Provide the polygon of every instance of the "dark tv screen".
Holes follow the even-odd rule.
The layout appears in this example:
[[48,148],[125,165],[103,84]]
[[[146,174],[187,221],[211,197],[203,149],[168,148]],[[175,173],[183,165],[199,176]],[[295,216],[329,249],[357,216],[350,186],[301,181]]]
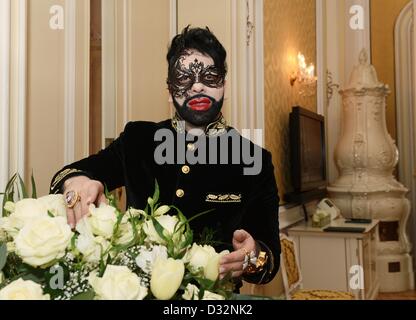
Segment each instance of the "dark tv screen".
[[326,175],[326,161],[325,138],[325,121],[323,116],[300,107],[294,107],[290,115],[290,134],[291,166],[292,184],[296,193],[300,193],[326,187],[327,182]]

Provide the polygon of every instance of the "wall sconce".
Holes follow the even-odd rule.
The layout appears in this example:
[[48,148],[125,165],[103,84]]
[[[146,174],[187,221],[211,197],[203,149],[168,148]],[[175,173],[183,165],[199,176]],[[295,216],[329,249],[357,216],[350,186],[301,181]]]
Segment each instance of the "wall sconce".
[[290,79],[290,83],[293,88],[294,85],[297,80],[300,84],[304,84],[308,85],[313,84],[317,81],[317,77],[315,77],[315,67],[312,63],[308,66],[307,66],[305,58],[303,54],[299,53],[297,57],[298,61],[298,70],[291,75]]

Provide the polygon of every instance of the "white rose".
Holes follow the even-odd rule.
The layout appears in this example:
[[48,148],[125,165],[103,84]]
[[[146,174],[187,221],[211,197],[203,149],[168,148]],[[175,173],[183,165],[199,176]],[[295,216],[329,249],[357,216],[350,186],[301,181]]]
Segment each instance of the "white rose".
[[[199,300],[199,290],[196,286],[192,284],[188,284],[182,297],[185,300]],[[202,300],[225,300],[225,297],[207,290],[204,290],[204,295]]]
[[[120,224],[118,236],[116,243],[118,245],[126,245],[130,243],[134,238],[134,232],[133,227],[131,223],[127,223],[125,224]],[[139,232],[139,230],[136,231]]]
[[202,268],[204,277],[212,281],[216,281],[218,277],[219,273],[219,262],[220,258],[228,252],[224,250],[222,253],[218,254],[213,247],[209,246],[200,246],[194,243],[191,249],[186,254],[184,258],[185,263],[189,263],[189,269],[193,272],[198,272],[199,269]]
[[[179,220],[176,216],[164,215],[155,218],[158,223],[164,228],[164,235],[167,237],[171,237]],[[153,220],[149,220],[144,223],[143,227],[143,231],[145,232],[147,236],[146,240],[150,242],[154,242],[159,244],[166,245],[166,241],[161,238],[157,232],[153,224]]]
[[90,285],[93,287],[98,299],[103,300],[142,300],[147,296],[148,290],[146,287],[141,286],[141,282],[140,278],[125,266],[116,266],[108,265],[102,278],[99,278],[94,272],[90,274],[89,281]]
[[65,199],[63,195],[59,194],[57,195],[49,195],[39,198],[38,199],[38,200],[42,206],[43,205],[47,213],[47,211],[48,211],[54,215],[56,217],[60,216],[66,218],[67,216]]
[[[102,254],[107,250],[110,244],[105,238],[101,236],[95,237],[92,232],[92,229],[89,223],[87,218],[84,218],[77,224],[76,229],[79,234],[78,238],[76,240],[75,245],[78,250],[83,256],[83,260],[87,262],[94,263],[98,263],[101,259]],[[105,261],[107,257],[105,255],[104,259]]]
[[72,233],[65,218],[61,217],[52,218],[48,216],[40,217],[30,222],[20,231],[15,240],[16,248],[16,252],[22,259],[26,263],[35,267],[44,266],[55,260],[62,258],[65,254],[66,249],[70,243]]
[[[107,250],[110,244],[106,239],[100,236],[92,238],[84,235],[79,235],[76,241],[76,247],[83,256],[83,261],[91,263],[96,263],[100,262],[102,254]],[[106,260],[106,255],[103,259]]]
[[25,225],[34,219],[43,216],[47,216],[47,209],[42,203],[35,199],[24,199],[14,204],[14,210],[9,217],[2,218],[0,223],[0,227],[10,234],[13,238],[17,235],[18,231],[22,229]]
[[49,294],[44,295],[43,292],[42,287],[38,284],[32,281],[25,281],[21,279],[18,279],[7,286],[0,291],[0,300],[50,300]]
[[96,208],[94,204],[90,204],[89,211],[90,214],[88,218],[89,222],[91,225],[93,233],[96,235],[105,237],[106,239],[110,239],[112,236],[114,227],[117,221],[117,216],[115,208],[104,203],[102,203],[99,208]]
[[172,298],[175,294],[179,288],[182,282],[184,275],[185,270],[183,261],[170,258],[166,260],[158,258],[154,263],[151,277],[150,286],[152,292],[155,297],[159,300],[168,300]]
[[147,274],[151,274],[154,264],[157,258],[161,258],[163,260],[167,260],[168,258],[167,248],[164,246],[153,246],[151,250],[145,249],[147,248],[143,246],[141,247],[140,248],[140,253],[136,258],[136,263],[142,270],[144,272]]

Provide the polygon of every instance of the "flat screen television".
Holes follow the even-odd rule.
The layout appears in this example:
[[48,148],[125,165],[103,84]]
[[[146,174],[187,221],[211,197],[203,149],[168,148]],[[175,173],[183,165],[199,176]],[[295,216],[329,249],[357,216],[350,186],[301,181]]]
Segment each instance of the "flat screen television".
[[306,195],[307,200],[311,200],[315,198],[325,197],[327,184],[326,165],[325,130],[325,120],[323,116],[298,106],[293,108],[289,118],[290,146],[291,176],[292,177],[293,195]]

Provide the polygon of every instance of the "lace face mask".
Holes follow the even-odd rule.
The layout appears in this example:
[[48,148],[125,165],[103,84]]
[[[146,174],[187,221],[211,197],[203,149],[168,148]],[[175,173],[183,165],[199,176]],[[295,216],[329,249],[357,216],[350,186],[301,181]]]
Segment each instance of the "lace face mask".
[[207,65],[206,67],[204,62],[200,61],[196,58],[187,66],[184,64],[185,56],[182,56],[169,71],[168,82],[168,87],[173,97],[178,98],[180,97],[185,98],[190,98],[188,93],[195,83],[200,83],[210,88],[214,88],[218,89],[223,87],[225,82],[225,73],[220,71],[215,65]]

